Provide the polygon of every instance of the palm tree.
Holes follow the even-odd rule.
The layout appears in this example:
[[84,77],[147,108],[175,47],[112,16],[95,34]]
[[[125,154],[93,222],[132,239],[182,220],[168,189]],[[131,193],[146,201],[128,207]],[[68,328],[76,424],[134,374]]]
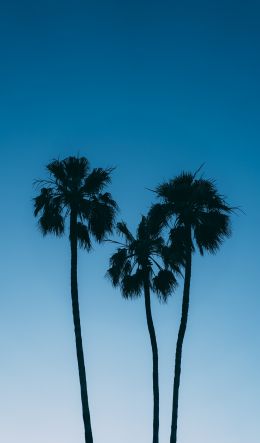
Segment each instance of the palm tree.
[[147,216],[143,216],[137,230],[136,237],[133,236],[124,222],[118,223],[117,226],[118,233],[122,235],[124,239],[124,243],[117,242],[120,246],[110,259],[110,267],[107,273],[112,282],[115,287],[119,286],[124,298],[131,298],[139,296],[144,292],[146,317],[147,325],[152,349],[153,365],[153,398],[154,402],[153,417],[153,443],[158,443],[159,439],[159,391],[158,368],[158,351],[155,331],[152,317],[151,308],[150,291],[152,290],[156,292],[162,300],[166,300],[168,296],[176,286],[175,272],[179,271],[178,264],[175,263],[169,255],[168,250],[164,243],[163,239],[160,235],[161,225],[159,218]]
[[38,219],[39,226],[43,234],[53,233],[57,236],[62,236],[65,231],[65,221],[69,219],[69,236],[71,255],[71,295],[76,347],[81,394],[82,408],[85,433],[85,443],[93,443],[87,388],[84,358],[82,342],[78,294],[77,273],[77,251],[78,245],[88,251],[92,248],[91,236],[100,243],[104,238],[105,234],[112,232],[117,205],[109,193],[101,192],[111,181],[111,169],[94,168],[91,172],[89,162],[85,157],[68,157],[61,161],[56,159],[47,165],[48,179],[44,180],[37,180],[36,184],[41,187],[39,195],[34,200],[34,214]]
[[233,210],[226,202],[223,196],[218,193],[214,181],[201,178],[197,179],[197,173],[182,173],[174,179],[160,185],[156,189],[157,195],[162,202],[154,205],[151,211],[161,212],[165,219],[167,226],[171,220],[173,223],[170,233],[170,246],[175,253],[183,251],[183,256],[185,264],[185,270],[182,309],[181,319],[177,341],[175,359],[172,414],[171,432],[170,443],[176,443],[177,439],[178,402],[181,370],[182,351],[183,343],[187,325],[189,306],[191,273],[192,265],[192,255],[197,247],[201,256],[205,252],[216,253],[225,238],[230,236],[231,232],[229,215]]

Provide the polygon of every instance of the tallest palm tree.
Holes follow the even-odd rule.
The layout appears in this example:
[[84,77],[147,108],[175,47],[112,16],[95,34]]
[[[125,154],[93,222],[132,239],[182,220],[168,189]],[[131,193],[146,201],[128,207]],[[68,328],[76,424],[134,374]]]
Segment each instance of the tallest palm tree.
[[48,176],[47,180],[39,180],[35,183],[41,186],[40,193],[34,200],[34,215],[38,217],[39,225],[43,235],[50,233],[60,236],[64,234],[66,218],[69,222],[69,234],[71,257],[71,296],[78,368],[81,392],[82,409],[85,433],[85,443],[93,443],[85,367],[81,331],[77,276],[77,255],[78,245],[89,251],[92,247],[91,237],[101,243],[105,235],[112,232],[117,205],[109,193],[103,193],[103,189],[111,182],[111,169],[96,168],[91,171],[88,160],[84,157],[68,157],[61,161],[56,159],[47,165]]
[[187,326],[189,308],[190,292],[190,285],[192,269],[192,255],[195,251],[197,247],[201,256],[205,252],[214,253],[218,250],[224,239],[231,235],[230,220],[231,208],[217,190],[214,181],[201,178],[197,178],[197,173],[183,173],[175,178],[158,186],[156,192],[162,202],[153,206],[152,210],[163,214],[167,227],[172,221],[172,227],[170,231],[170,238],[171,246],[173,251],[179,251],[183,257],[185,270],[181,318],[176,347],[173,392],[172,417],[170,443],[177,443],[177,427],[179,392],[183,344]]

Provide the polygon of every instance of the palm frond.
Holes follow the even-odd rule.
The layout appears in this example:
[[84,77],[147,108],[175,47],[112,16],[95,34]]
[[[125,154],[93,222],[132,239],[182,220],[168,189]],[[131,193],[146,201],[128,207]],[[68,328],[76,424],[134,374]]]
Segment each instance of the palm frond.
[[196,178],[198,174],[202,169],[205,165],[205,162],[203,162],[195,171],[193,174],[193,179],[194,179]]
[[193,181],[193,174],[189,172],[183,172],[177,176],[173,179],[165,183],[160,184],[156,189],[158,196],[162,198],[166,202],[179,202],[182,200],[186,200],[188,194]]
[[192,197],[192,187],[193,175],[190,173],[183,173],[166,183],[159,186],[158,189],[158,196],[162,199],[163,203],[168,205],[169,211],[169,215],[173,216],[177,214],[181,215],[182,218],[187,218],[189,211],[191,207]]
[[211,179],[198,179],[194,181],[193,188],[193,199],[195,204],[201,208],[204,207],[209,210],[221,210],[227,212],[232,212],[232,208],[227,204],[224,197],[220,195],[216,188],[215,181]]
[[178,246],[175,242],[169,246],[164,246],[161,251],[161,255],[165,268],[170,268],[173,273],[177,274],[181,274],[181,269],[184,267],[185,263],[185,251],[184,246],[183,244],[179,245]]
[[120,235],[124,236],[127,242],[130,243],[134,241],[134,237],[131,233],[126,224],[124,221],[120,221],[122,222],[118,222],[116,226],[117,227],[117,231]]
[[34,215],[36,216],[40,215],[38,222],[43,235],[45,235],[48,233],[53,233],[58,236],[62,235],[64,231],[64,218],[62,215],[63,208],[62,204],[62,200],[60,196],[55,194],[52,188],[45,188],[45,187],[41,189],[40,194],[34,198]]
[[97,198],[93,198],[91,202],[91,207],[88,218],[88,223],[89,229],[91,233],[99,243],[105,238],[106,234],[112,233],[113,230],[116,211],[114,207],[110,205],[104,203]]
[[168,226],[168,221],[170,214],[170,208],[168,204],[162,204],[158,203],[153,205],[152,206],[148,213],[147,217],[149,225],[149,229],[151,236],[155,237],[159,235],[163,229],[164,228]]
[[86,178],[82,187],[82,191],[90,195],[93,195],[101,192],[104,188],[106,186],[111,182],[111,174],[113,170],[113,168],[104,169],[102,168],[94,168],[90,174]]
[[171,198],[172,188],[171,183],[170,181],[159,184],[156,188],[156,192],[158,196],[159,197],[163,199],[163,201],[169,201]]
[[110,261],[110,267],[107,272],[107,275],[115,287],[119,285],[123,277],[131,272],[131,267],[130,262],[128,259],[127,249],[123,248],[119,248],[116,253],[111,256]]
[[106,193],[100,194],[98,196],[101,202],[112,207],[117,211],[118,211],[118,206],[115,200],[113,199],[111,194],[107,192]]
[[113,286],[116,287],[119,285],[120,280],[121,272],[118,268],[114,267],[112,267],[107,270],[106,275],[110,280],[111,281]]
[[43,187],[40,192],[40,194],[33,199],[34,203],[34,215],[37,216],[40,211],[42,211],[45,206],[49,206],[51,201],[53,197],[53,192],[51,188],[49,188]]
[[77,238],[80,246],[88,251],[90,251],[92,246],[90,237],[87,226],[80,222],[77,222]]
[[203,256],[204,250],[214,254],[216,253],[220,246],[223,242],[225,238],[231,236],[231,230],[230,219],[228,215],[216,210],[214,210],[207,213],[200,214],[200,219],[197,223],[194,229],[194,236],[200,252]]
[[57,212],[53,211],[44,211],[40,218],[39,219],[39,226],[44,236],[49,233],[53,233],[57,236],[61,236],[64,232],[64,220],[61,214]]
[[59,160],[55,159],[47,165],[47,169],[50,174],[58,181],[62,183],[64,183],[66,180],[66,175],[63,162]]
[[177,281],[174,275],[174,273],[169,270],[165,269],[161,269],[158,273],[153,279],[153,289],[159,296],[163,301],[167,301],[168,296],[174,291],[177,286]]
[[86,221],[89,219],[92,209],[92,201],[88,199],[81,199],[80,202],[78,210],[79,215],[82,219]]
[[110,262],[109,260],[110,266],[110,267],[119,269],[120,271],[121,272],[128,258],[128,252],[126,248],[118,248],[116,252],[110,257]]
[[89,162],[86,157],[79,157],[69,156],[62,161],[65,173],[66,173],[67,177],[80,183],[86,176],[88,174],[89,166]]
[[149,230],[147,217],[143,216],[142,215],[141,221],[138,226],[137,229],[137,234],[136,236],[137,240],[143,240],[147,239],[150,233]]
[[125,298],[131,298],[140,296],[143,288],[143,283],[144,277],[143,272],[139,267],[135,273],[131,275],[127,274],[122,278],[121,283],[121,287],[122,293]]
[[150,250],[151,254],[157,254],[161,255],[162,253],[162,249],[164,248],[165,244],[165,242],[162,236],[160,235],[156,237],[152,236],[152,237],[150,240]]

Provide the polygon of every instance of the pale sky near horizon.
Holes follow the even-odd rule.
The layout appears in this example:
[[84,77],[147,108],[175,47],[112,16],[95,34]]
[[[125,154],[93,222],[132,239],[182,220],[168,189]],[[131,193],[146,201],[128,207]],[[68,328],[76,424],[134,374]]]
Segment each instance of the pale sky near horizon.
[[[1,1],[0,52],[1,59],[0,82],[1,215],[0,344],[0,442],[8,443],[83,443],[83,428],[70,299],[68,238],[41,237],[32,214],[33,179],[45,177],[45,165],[55,157],[63,158],[69,155],[85,155],[94,167],[116,166],[110,190],[120,206],[119,219],[125,219],[133,231],[155,197],[148,189],[184,170],[196,170],[203,162],[205,177],[215,178],[218,187],[232,205],[240,206],[243,211],[232,217],[233,233],[216,256],[195,257],[192,276],[190,317],[184,347],[179,412],[179,443],[260,443],[260,353],[259,240],[260,138],[259,134],[260,8],[256,1],[196,1],[131,1],[10,1]],[[79,258],[79,288],[82,326],[94,443],[151,443],[152,427],[152,403],[151,352],[143,300],[125,301],[104,276],[113,245],[95,246],[90,254],[81,251]],[[174,354],[180,311],[182,281],[167,305],[161,304],[153,297],[152,308],[158,339],[160,364],[160,443],[169,443]]]

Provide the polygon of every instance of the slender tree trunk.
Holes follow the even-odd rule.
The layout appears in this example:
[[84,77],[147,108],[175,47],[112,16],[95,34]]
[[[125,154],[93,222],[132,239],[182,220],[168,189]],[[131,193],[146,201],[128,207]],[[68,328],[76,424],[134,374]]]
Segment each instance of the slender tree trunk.
[[191,271],[192,253],[191,244],[191,229],[190,226],[187,230],[187,240],[185,275],[183,294],[182,313],[177,342],[176,348],[175,361],[174,383],[173,390],[173,396],[172,417],[171,430],[170,443],[177,443],[177,429],[178,411],[179,389],[181,372],[182,350],[184,338],[186,330],[188,316],[189,304],[190,289]]
[[156,338],[154,326],[151,312],[150,291],[148,279],[147,279],[144,284],[145,305],[146,313],[147,324],[151,343],[153,360],[153,398],[154,402],[153,417],[153,443],[159,443],[159,385],[158,362],[158,351]]
[[70,234],[71,256],[71,293],[73,316],[76,345],[77,358],[81,392],[81,396],[83,417],[85,432],[85,443],[93,443],[93,439],[91,425],[88,398],[86,378],[83,349],[82,342],[80,318],[78,295],[77,272],[77,234],[76,230],[77,226],[77,218],[76,213],[72,212],[70,220]]

